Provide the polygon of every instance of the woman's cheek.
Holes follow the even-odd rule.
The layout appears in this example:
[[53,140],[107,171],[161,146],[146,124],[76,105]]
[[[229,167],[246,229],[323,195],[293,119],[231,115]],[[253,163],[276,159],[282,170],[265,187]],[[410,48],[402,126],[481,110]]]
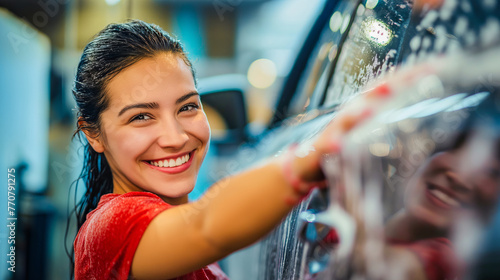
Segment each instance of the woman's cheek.
[[154,130],[146,128],[132,128],[122,133],[118,134],[114,142],[121,146],[121,150],[128,153],[128,155],[135,155],[140,154],[146,151],[149,146],[150,146],[154,140]]
[[206,143],[209,141],[211,133],[209,124],[206,116],[204,112],[202,110],[195,118],[193,123],[190,124],[193,125],[194,131],[194,133],[197,137],[199,139],[203,142]]

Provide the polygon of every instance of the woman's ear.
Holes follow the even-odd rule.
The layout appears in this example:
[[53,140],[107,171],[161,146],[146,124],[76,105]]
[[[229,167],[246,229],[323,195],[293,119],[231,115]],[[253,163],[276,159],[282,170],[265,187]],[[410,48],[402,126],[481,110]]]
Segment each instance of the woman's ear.
[[103,153],[104,151],[104,146],[102,140],[102,138],[100,137],[94,132],[89,129],[89,125],[80,117],[78,121],[78,126],[80,130],[84,132],[86,138],[91,146],[94,150],[95,152],[99,153]]

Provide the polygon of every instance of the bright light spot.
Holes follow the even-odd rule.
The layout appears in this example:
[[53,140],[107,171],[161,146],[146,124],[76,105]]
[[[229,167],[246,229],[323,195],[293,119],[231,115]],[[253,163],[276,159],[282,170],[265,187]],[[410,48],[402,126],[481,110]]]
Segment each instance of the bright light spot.
[[314,222],[316,218],[316,215],[313,213],[306,211],[303,212],[299,214],[301,218],[310,223]]
[[411,117],[427,109],[428,106],[433,103],[440,99],[437,98],[431,98],[417,103],[401,109],[389,112],[387,114],[385,117],[387,123],[392,123],[400,121]]
[[337,32],[340,28],[342,24],[342,16],[340,12],[336,11],[332,16],[330,19],[330,23],[329,24],[330,28],[333,32]]
[[388,155],[389,155],[390,149],[390,145],[386,143],[374,143],[369,145],[369,149],[371,154],[378,157],[384,157]]
[[337,45],[333,45],[330,49],[329,51],[328,58],[331,62],[336,57],[338,49],[337,50]]
[[367,0],[365,5],[367,9],[374,9],[378,3],[378,0]]
[[364,14],[365,10],[365,6],[364,6],[361,4],[360,4],[357,9],[356,14],[356,15],[360,17]]
[[383,46],[387,45],[392,39],[393,35],[392,31],[387,25],[380,21],[370,17],[366,19],[363,23],[363,30],[366,37],[371,41],[378,45]]
[[117,4],[121,1],[119,0],[105,0],[106,3],[110,6],[112,6]]
[[418,127],[418,121],[417,121],[414,119],[406,119],[397,123],[398,126],[400,130],[406,133],[411,133],[415,132]]
[[343,33],[346,31],[350,21],[350,16],[348,13],[344,18],[342,24],[340,32]]
[[459,110],[472,107],[477,106],[486,99],[486,97],[491,94],[488,92],[480,92],[465,98],[457,104],[446,110],[448,112]]
[[435,102],[426,106],[426,110],[422,110],[422,111],[412,116],[414,118],[418,118],[430,116],[437,113],[444,111],[445,109],[449,109],[451,107],[456,104],[466,96],[466,94],[464,93],[460,93],[442,99]]
[[273,84],[276,79],[277,75],[277,71],[276,66],[274,62],[268,59],[258,59],[251,64],[248,70],[247,77],[250,84],[255,87],[262,89],[267,88]]
[[324,60],[327,56],[330,49],[331,49],[332,43],[333,42],[327,42],[322,45],[318,53],[317,59],[318,58],[320,60]]

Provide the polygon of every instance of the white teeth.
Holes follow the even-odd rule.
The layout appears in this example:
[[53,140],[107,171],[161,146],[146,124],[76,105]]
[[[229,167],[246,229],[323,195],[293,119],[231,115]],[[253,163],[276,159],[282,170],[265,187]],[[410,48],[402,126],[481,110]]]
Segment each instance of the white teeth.
[[149,163],[152,165],[159,167],[174,167],[179,166],[185,163],[189,160],[189,154],[188,154],[173,160],[175,159],[167,159],[159,161],[150,161]]
[[439,190],[435,189],[434,189],[430,191],[432,192],[431,193],[443,202],[453,207],[457,207],[461,205],[460,204],[458,201]]

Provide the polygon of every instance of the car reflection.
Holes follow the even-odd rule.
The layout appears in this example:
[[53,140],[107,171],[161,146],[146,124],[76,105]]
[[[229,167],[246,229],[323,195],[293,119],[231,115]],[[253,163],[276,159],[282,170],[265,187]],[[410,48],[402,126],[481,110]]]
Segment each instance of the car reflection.
[[[500,194],[500,108],[496,105],[498,94],[494,89],[492,94],[481,91],[473,95],[459,94],[441,98],[431,97],[426,99],[442,106],[432,114],[420,114],[416,126],[411,132],[415,141],[422,143],[430,139],[418,135],[428,135],[430,131],[450,129],[447,114],[451,112],[461,117],[461,131],[449,135],[448,141],[439,140],[445,144],[434,143],[423,156],[428,157],[419,164],[405,165],[404,175],[398,179],[397,191],[391,191],[393,184],[387,184],[396,172],[384,172],[395,166],[402,168],[396,161],[402,161],[405,156],[390,157],[391,144],[386,143],[385,153],[374,152],[373,143],[381,144],[379,139],[370,138],[369,132],[373,134],[373,124],[356,136],[366,139],[351,145],[350,153],[344,152],[342,156],[333,156],[326,162],[330,183],[330,204],[326,210],[321,211],[313,196],[309,209],[300,215],[299,236],[305,241],[308,261],[307,279],[354,279],[359,276],[368,279],[463,279],[472,263],[468,263],[471,252],[463,252],[464,243],[474,243],[479,246],[478,233],[488,228],[498,206]],[[382,122],[393,127],[387,129],[382,138],[397,138],[387,142],[408,143],[403,125],[407,119],[401,119],[397,122]],[[390,208],[391,200],[403,201],[402,205]],[[404,145],[402,154],[409,154],[412,145]],[[463,229],[463,224],[475,227]],[[472,106],[471,100],[479,101]],[[415,117],[413,113],[405,118]],[[352,153],[353,149],[361,152]],[[385,218],[380,217],[385,212]]]

